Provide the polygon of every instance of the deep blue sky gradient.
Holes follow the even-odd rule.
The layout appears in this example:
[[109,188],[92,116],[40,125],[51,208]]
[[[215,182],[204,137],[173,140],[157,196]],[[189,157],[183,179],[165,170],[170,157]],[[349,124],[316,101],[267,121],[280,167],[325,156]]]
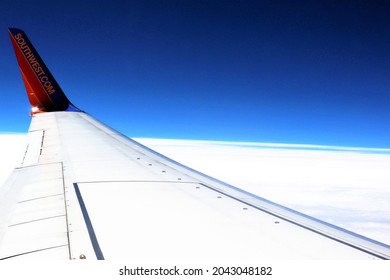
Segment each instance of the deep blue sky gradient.
[[0,2],[0,91],[1,97],[0,132],[25,132],[29,124],[29,106],[7,30],[8,26],[24,29],[70,100],[79,107],[130,137],[145,137],[316,144],[390,148],[390,1],[222,1],[211,0],[117,1],[5,1]]

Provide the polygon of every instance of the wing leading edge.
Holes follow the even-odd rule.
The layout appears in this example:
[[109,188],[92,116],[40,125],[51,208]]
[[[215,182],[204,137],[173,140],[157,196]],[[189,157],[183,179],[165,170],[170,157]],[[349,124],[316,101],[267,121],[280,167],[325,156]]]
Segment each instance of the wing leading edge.
[[[390,259],[389,246],[313,218],[249,193],[203,174],[170,159],[113,130],[71,104],[57,84],[22,30],[10,29],[10,33],[31,105],[40,109],[33,113],[28,136],[28,141],[23,158],[0,191],[0,259],[28,258],[39,259],[77,259],[81,258],[102,259],[286,259]],[[54,91],[50,93],[49,85],[44,83],[37,67],[41,67]],[[32,63],[22,41],[21,37],[37,61]]]

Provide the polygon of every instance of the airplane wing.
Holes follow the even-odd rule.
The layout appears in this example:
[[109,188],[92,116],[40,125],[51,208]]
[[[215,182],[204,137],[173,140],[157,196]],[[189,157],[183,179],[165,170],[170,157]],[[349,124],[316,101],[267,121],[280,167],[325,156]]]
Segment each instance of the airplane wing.
[[287,208],[205,175],[164,156],[110,128],[79,109],[69,101],[25,34],[22,30],[10,28],[9,32],[32,109],[32,118],[23,159],[0,189],[0,259],[114,259],[147,260],[158,259],[205,260],[302,259],[390,259],[390,246],[386,245]]

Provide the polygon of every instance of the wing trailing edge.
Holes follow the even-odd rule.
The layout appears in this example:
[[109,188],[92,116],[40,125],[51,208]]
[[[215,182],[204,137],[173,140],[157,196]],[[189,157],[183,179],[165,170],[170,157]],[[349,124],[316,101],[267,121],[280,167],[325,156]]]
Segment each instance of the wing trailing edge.
[[22,76],[27,93],[28,98],[31,106],[31,114],[41,113],[42,112],[65,111],[81,111],[70,102],[51,73],[23,30],[15,28],[9,28],[9,32],[15,53]]

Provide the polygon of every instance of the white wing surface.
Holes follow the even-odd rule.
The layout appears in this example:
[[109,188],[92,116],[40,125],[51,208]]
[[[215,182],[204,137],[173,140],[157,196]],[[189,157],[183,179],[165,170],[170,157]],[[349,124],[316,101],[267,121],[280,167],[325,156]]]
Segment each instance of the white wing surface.
[[[76,108],[65,96],[22,30],[10,29],[11,37],[31,104],[34,109],[25,152],[23,158],[0,191],[0,259],[124,259],[135,260],[170,259],[193,260],[298,259],[390,259],[390,247],[386,245],[310,217],[246,192],[191,169],[155,152],[117,132]],[[29,53],[23,47],[22,39],[34,55],[35,60],[44,71],[48,81],[42,81],[29,57]]]

